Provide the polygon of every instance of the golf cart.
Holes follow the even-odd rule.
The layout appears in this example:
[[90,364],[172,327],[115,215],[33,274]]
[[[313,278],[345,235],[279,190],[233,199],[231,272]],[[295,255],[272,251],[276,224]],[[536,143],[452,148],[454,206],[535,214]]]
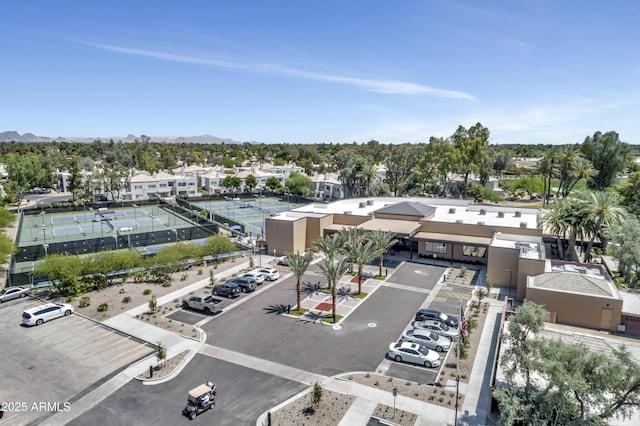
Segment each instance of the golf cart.
[[195,419],[197,415],[211,408],[215,407],[216,388],[215,384],[211,387],[206,384],[202,384],[189,391],[188,396],[187,404],[181,413],[186,416],[191,420]]

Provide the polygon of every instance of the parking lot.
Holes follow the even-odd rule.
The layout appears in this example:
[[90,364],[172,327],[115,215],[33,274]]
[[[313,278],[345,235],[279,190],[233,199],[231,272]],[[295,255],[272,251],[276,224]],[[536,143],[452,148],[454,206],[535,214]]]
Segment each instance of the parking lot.
[[[4,302],[0,306],[0,340],[2,344],[0,370],[2,381],[0,388],[0,401],[20,403],[13,406],[27,408],[18,412],[6,412],[2,420],[5,424],[20,425],[32,423],[49,415],[54,408],[73,410],[73,402],[103,379],[112,375],[134,361],[152,353],[153,348],[75,314],[48,322],[36,327],[21,326],[21,315],[24,310],[43,303],[29,298]],[[41,404],[50,403],[46,409],[39,408]]]
[[[425,384],[437,382],[440,367],[431,369],[396,362],[386,357],[389,344],[396,341],[410,324],[418,308],[430,306],[451,314],[459,313],[460,302],[469,299],[473,288],[438,284],[445,268],[439,266],[405,263],[390,272],[389,280],[374,291],[337,327],[309,321],[284,315],[283,306],[296,305],[296,279],[292,276],[281,279],[255,293],[243,294],[240,298],[228,300],[222,313],[208,317],[196,311],[181,310],[173,314],[173,319],[201,325],[207,336],[207,347],[214,349],[197,355],[178,377],[164,384],[147,387],[133,380],[90,410],[74,420],[73,424],[133,424],[142,419],[147,423],[172,425],[185,420],[180,413],[186,402],[186,391],[208,379],[219,384],[218,404],[213,411],[203,414],[194,422],[224,424],[250,424],[263,412],[306,388],[307,384],[259,367],[248,368],[243,362],[230,362],[223,356],[216,355],[216,348],[236,353],[321,376],[330,376],[359,371],[382,372],[401,379]],[[127,351],[123,348],[108,356],[109,347],[123,345],[126,339],[75,315],[48,323],[41,327],[25,329],[17,325],[23,307],[6,307],[13,309],[14,331],[39,339],[55,348],[44,364],[58,363],[53,372],[45,369],[40,371],[49,383],[55,383],[58,376],[72,383],[66,385],[69,400],[110,371],[116,371],[119,366],[107,364],[116,361]],[[303,279],[303,286],[326,285],[314,265]],[[17,348],[10,358],[17,359],[19,354],[36,348],[35,342],[31,342],[34,348]],[[64,366],[56,360],[65,347]],[[152,351],[136,343],[131,348],[143,349],[143,354]],[[65,393],[57,391],[53,394],[59,398]],[[94,373],[99,365],[104,374]],[[35,376],[26,380],[37,380]]]

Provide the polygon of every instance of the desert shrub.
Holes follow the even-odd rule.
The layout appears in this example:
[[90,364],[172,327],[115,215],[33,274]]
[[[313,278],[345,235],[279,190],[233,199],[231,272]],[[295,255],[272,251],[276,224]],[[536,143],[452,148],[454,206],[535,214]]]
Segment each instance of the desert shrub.
[[180,278],[180,281],[186,281],[188,279],[188,275],[187,273],[183,273]]
[[66,302],[71,302],[76,298],[73,296],[67,296],[66,298]]
[[151,289],[145,289],[142,294],[146,296],[147,295],[151,294]]
[[97,306],[98,313],[99,312],[104,312],[108,310],[108,303],[104,302]]
[[163,280],[162,287],[168,288],[166,287],[171,287],[172,284],[170,280],[165,280],[164,282]]
[[199,268],[197,273],[198,275],[202,275],[203,273],[203,269],[201,268]]
[[155,312],[157,309],[157,301],[155,296],[152,296],[148,303],[149,309],[151,312]]
[[79,307],[82,308],[89,306],[91,302],[90,297],[86,296],[82,296],[79,302]]
[[129,303],[131,302],[131,298],[130,296],[126,296],[122,299],[122,303]]

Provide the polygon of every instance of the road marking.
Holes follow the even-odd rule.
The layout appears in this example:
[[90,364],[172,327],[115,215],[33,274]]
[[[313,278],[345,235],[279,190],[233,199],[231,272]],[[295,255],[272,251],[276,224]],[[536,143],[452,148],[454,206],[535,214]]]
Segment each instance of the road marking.
[[383,283],[380,285],[384,286],[401,289],[414,292],[426,294],[430,294],[433,290],[422,288],[405,285],[401,284],[393,283],[387,281]]
[[218,347],[206,344],[199,350],[199,353],[259,371],[300,383],[310,386],[317,382],[327,379],[327,377],[263,359]]

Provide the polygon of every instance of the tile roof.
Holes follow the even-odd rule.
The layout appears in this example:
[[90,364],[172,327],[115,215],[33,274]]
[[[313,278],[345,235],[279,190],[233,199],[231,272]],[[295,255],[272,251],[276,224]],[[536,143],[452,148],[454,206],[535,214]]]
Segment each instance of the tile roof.
[[617,292],[614,292],[609,281],[603,278],[598,278],[579,273],[567,272],[546,272],[532,277],[531,285],[534,287],[588,295],[611,297],[619,298]]

